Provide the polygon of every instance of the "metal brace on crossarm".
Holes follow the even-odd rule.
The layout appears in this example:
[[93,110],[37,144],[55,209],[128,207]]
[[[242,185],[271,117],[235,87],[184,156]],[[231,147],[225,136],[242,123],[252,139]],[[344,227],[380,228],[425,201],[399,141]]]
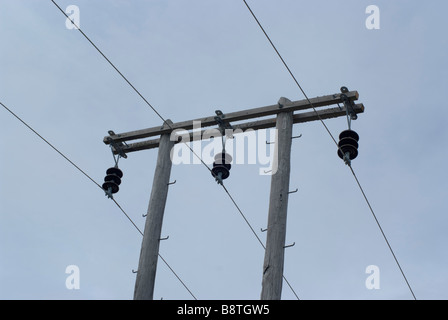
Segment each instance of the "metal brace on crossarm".
[[[233,128],[230,124],[229,122],[224,120],[225,116],[221,110],[217,110],[215,111],[216,115],[214,118],[218,125],[223,141],[223,149],[225,149],[224,146],[225,145],[224,140],[224,136],[227,138],[231,139],[233,138],[233,134],[230,130],[233,130]],[[229,130],[226,129],[231,129]]]
[[356,120],[358,117],[355,111],[354,110],[354,103],[347,97],[346,93],[350,92],[349,91],[347,87],[341,87],[341,93],[340,97],[346,109],[347,116],[348,128],[351,129],[351,120]]
[[[120,157],[125,158],[126,160],[127,156],[126,153],[124,151],[125,144],[122,142],[115,142],[112,138],[112,136],[116,136],[115,135],[114,131],[110,130],[108,132],[110,136],[111,137],[107,137],[107,139],[111,147],[114,158],[116,165],[118,165],[118,161]],[[117,154],[117,158],[116,159],[115,154]]]

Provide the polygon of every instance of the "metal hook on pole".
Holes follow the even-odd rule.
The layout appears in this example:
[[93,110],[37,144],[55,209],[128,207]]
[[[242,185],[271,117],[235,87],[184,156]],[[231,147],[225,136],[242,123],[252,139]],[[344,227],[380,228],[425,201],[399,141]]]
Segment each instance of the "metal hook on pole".
[[173,182],[170,182],[166,185],[172,185],[176,183],[178,181],[174,180]]
[[294,241],[292,244],[284,246],[283,248],[287,248],[292,247],[296,244],[295,243]]
[[168,236],[164,238],[159,238],[159,241],[168,240],[169,238],[169,236]]

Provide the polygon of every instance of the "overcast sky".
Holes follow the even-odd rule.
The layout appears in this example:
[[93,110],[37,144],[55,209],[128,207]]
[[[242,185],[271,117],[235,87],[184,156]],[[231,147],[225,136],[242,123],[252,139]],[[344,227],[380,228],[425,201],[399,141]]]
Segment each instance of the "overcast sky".
[[[248,2],[309,97],[338,93],[341,85],[357,91],[366,111],[351,126],[360,136],[359,156],[351,163],[413,290],[418,299],[447,299],[448,184],[446,177],[448,109],[442,95],[447,87],[447,1],[369,1],[351,0],[331,1],[253,0]],[[275,104],[283,96],[296,101],[304,98],[241,0],[140,0],[58,0],[63,9],[75,4],[80,9],[80,27],[163,116],[175,122],[213,115],[219,107],[224,113]],[[0,299],[132,299],[142,237],[112,201],[99,188],[4,109],[0,107]],[[119,133],[161,125],[160,119],[77,30],[66,28],[66,19],[50,0],[0,0],[0,100],[100,184],[107,169],[115,164],[109,147],[102,142],[109,129]],[[348,167],[337,155],[336,147],[320,121],[294,125],[294,135],[303,135],[292,143],[291,190],[299,189],[289,199],[286,243],[296,245],[285,250],[285,275],[300,299],[413,299],[403,277]],[[161,242],[160,253],[198,299],[260,299],[264,250],[222,188],[202,164],[180,164],[172,167],[171,179],[177,183],[170,186],[162,233],[170,239]],[[233,165],[226,186],[262,241],[265,241],[269,197],[270,177],[259,174],[261,163]],[[157,149],[133,153],[118,163],[124,174],[119,192],[114,197],[142,231],[157,157]],[[154,299],[193,299],[167,266],[159,259]],[[66,267],[75,264],[80,270],[80,289],[68,290]],[[368,30],[366,8],[373,4],[380,9],[380,29]],[[366,289],[368,265],[380,268],[380,289]],[[348,126],[344,117],[324,121],[335,137]],[[296,299],[290,288],[284,283],[282,299]]]

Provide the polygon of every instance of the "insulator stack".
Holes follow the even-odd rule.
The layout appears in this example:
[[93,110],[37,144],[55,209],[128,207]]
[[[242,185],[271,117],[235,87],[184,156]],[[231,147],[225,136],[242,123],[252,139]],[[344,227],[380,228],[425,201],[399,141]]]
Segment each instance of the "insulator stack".
[[119,191],[119,186],[121,183],[121,178],[123,177],[123,173],[120,169],[116,167],[114,167],[107,169],[105,179],[104,177],[104,182],[102,186],[102,187],[106,192],[109,196],[111,196]]
[[359,135],[354,131],[349,129],[341,132],[339,136],[338,151],[338,156],[342,159],[347,163],[354,159],[358,156],[358,149],[359,145],[358,143],[359,139]]
[[215,156],[215,162],[213,163],[212,174],[217,180],[220,184],[223,180],[228,178],[230,174],[231,165],[232,157],[228,154],[224,152],[220,153]]

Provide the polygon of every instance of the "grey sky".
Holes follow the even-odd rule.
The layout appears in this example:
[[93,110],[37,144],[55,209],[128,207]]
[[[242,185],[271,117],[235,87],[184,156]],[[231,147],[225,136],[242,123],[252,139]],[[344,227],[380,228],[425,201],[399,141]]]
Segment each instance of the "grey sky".
[[[360,136],[359,156],[352,165],[418,299],[448,299],[446,237],[448,188],[445,171],[448,111],[441,98],[447,87],[446,1],[392,1],[258,1],[248,1],[309,97],[337,93],[342,85],[358,91],[366,109],[352,125]],[[60,7],[79,6],[81,28],[163,116],[176,122],[211,115],[219,108],[224,112],[275,104],[282,95],[292,100],[304,99],[241,0],[98,1],[59,0]],[[0,210],[0,299],[132,299],[141,241],[141,236],[103,192],[1,107]],[[114,165],[110,149],[101,141],[110,129],[118,133],[160,125],[161,121],[77,30],[67,30],[64,17],[51,1],[0,0],[0,100],[101,184],[107,168]],[[413,298],[351,174],[337,155],[335,145],[319,121],[294,126],[294,133],[303,137],[293,141],[291,188],[300,190],[289,198],[287,242],[297,244],[286,250],[285,275],[301,299],[409,299]],[[161,243],[160,252],[198,299],[259,299],[264,251],[222,188],[202,165],[175,165],[170,176],[178,182],[170,188],[162,234],[171,238]],[[120,192],[114,197],[143,231],[157,151],[135,152],[119,162],[124,174]],[[270,177],[258,175],[260,165],[234,165],[225,184],[263,242],[266,236],[258,230],[266,227]],[[162,261],[158,264],[155,299],[188,299],[192,298]],[[380,8],[381,30],[367,30],[365,8],[372,3]],[[365,286],[367,265],[379,266],[381,289],[368,291]],[[80,267],[80,290],[68,290],[65,285],[67,265]],[[335,137],[348,126],[344,117],[325,121]],[[284,283],[283,300],[296,298]]]

